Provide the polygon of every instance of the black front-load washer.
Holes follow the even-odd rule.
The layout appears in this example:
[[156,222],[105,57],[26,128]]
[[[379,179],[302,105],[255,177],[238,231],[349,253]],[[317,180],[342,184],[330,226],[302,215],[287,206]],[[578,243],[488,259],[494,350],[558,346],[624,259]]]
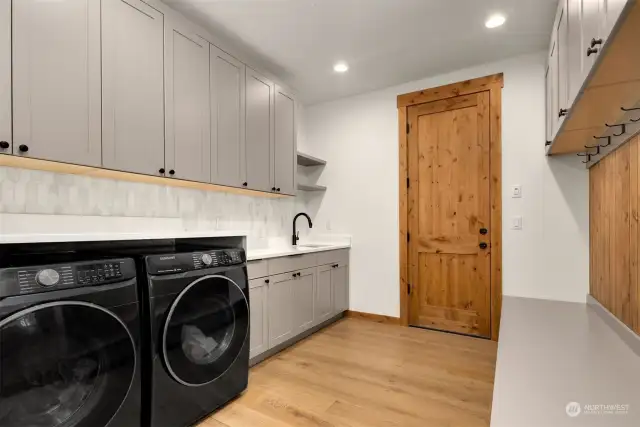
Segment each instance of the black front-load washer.
[[43,253],[14,260],[4,258],[0,270],[0,427],[139,427],[141,423],[141,393],[139,321],[135,262],[130,258],[108,259],[81,261],[74,255],[70,255],[67,262],[50,261]]
[[145,424],[154,427],[181,427],[193,424],[238,395],[247,388],[249,365],[249,297],[245,254],[241,248],[180,253],[153,254],[143,257],[143,272],[149,286],[143,286],[144,316],[150,321],[145,376]]

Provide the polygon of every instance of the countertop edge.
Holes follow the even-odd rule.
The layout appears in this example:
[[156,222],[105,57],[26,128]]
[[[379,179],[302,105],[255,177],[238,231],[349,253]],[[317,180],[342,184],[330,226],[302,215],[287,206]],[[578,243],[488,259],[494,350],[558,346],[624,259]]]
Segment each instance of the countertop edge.
[[165,231],[161,232],[121,233],[65,233],[57,234],[53,233],[49,234],[0,234],[0,244],[45,243],[80,242],[105,241],[124,241],[147,240],[181,239],[204,238],[231,237],[243,237],[247,236],[248,232],[238,231]]
[[328,245],[318,248],[312,248],[301,250],[279,249],[270,249],[248,250],[247,253],[247,261],[254,261],[268,259],[291,256],[308,254],[343,249],[350,249],[352,244],[326,244]]

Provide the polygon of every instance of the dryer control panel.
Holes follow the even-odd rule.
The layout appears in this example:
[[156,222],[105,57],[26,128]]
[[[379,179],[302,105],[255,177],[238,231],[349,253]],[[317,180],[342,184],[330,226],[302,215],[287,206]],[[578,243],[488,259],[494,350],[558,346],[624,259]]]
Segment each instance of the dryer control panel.
[[185,253],[180,253],[161,255],[152,255],[146,257],[146,263],[148,274],[154,275],[178,273],[208,268],[215,268],[244,264],[246,260],[244,249],[218,249]]
[[77,287],[103,285],[135,278],[136,274],[135,265],[133,259],[126,258],[122,259],[113,259],[62,264],[51,264],[35,266],[26,266],[12,267],[0,269],[0,297],[31,294]]

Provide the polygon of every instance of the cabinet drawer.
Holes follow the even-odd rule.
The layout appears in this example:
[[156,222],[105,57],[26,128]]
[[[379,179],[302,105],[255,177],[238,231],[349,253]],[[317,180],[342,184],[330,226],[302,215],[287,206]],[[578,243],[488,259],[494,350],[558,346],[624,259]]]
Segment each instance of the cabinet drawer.
[[349,258],[349,249],[341,249],[340,250],[336,250],[318,253],[318,265],[335,264],[335,263],[342,264],[348,264]]
[[301,270],[317,266],[317,259],[316,254],[306,254],[304,255],[296,255],[279,258],[270,259],[268,263],[269,267],[268,270],[270,275],[279,274],[296,270]]
[[265,277],[269,275],[268,266],[268,260],[257,260],[248,262],[247,266],[248,278],[251,279]]

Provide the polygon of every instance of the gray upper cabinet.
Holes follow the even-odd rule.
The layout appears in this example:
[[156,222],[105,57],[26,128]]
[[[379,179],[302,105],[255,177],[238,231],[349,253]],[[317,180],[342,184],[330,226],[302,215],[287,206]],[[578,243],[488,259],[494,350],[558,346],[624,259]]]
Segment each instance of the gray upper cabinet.
[[249,281],[249,294],[251,307],[250,312],[250,357],[252,358],[264,352],[269,349],[268,309],[269,311],[268,300],[268,284],[269,280],[264,277],[259,279],[254,279]]
[[[14,154],[86,165],[99,166],[101,162],[101,137],[100,2],[92,0],[76,0],[44,2],[40,0],[13,0],[13,122]],[[7,114],[5,105],[0,110],[0,129],[6,126]],[[6,75],[2,75],[3,91],[6,91]],[[5,31],[9,26],[2,25],[0,31]]]
[[545,97],[545,112],[546,110],[545,125],[546,123],[545,129],[546,141],[548,142],[552,141],[553,137],[553,120],[551,116],[552,112],[553,86],[553,75],[550,64],[547,67],[545,75],[545,86],[546,90]]
[[294,335],[300,334],[313,326],[314,322],[314,298],[316,271],[316,267],[299,271],[300,275],[293,283],[293,309]]
[[286,273],[270,277],[270,282],[268,288],[268,299],[269,303],[268,316],[269,340],[269,348],[272,348],[286,341],[294,335],[293,308],[293,286],[297,283],[292,273]]
[[158,174],[165,164],[164,115],[163,15],[155,9],[140,0],[110,0],[102,2],[102,76],[103,80],[102,139],[103,165],[108,168],[147,174]]
[[293,97],[286,92],[281,87],[276,86],[275,99],[275,145],[274,162],[275,183],[276,191],[284,194],[295,195],[296,167],[296,135],[295,112],[295,103]]
[[274,116],[274,97],[275,88],[273,83],[255,71],[247,67],[246,72],[246,180],[248,188],[261,191],[270,191],[274,188],[273,177],[273,146],[274,134],[273,130]]
[[550,54],[548,58],[548,68],[550,91],[551,98],[549,103],[548,103],[551,108],[547,113],[548,120],[550,121],[549,125],[551,130],[551,139],[555,138],[555,136],[558,130],[559,99],[558,80],[558,67],[559,69],[558,54],[557,29],[556,27],[553,32]]
[[567,10],[566,14],[567,18],[567,60],[568,96],[567,105],[571,106],[575,100],[581,88],[583,82],[582,75],[582,62],[583,58],[582,41],[582,0],[567,0]]
[[314,303],[314,324],[318,324],[331,318],[334,312],[332,293],[332,265],[325,265],[317,268],[317,279]]
[[606,1],[606,21],[604,31],[604,37],[608,37],[616,23],[628,1],[629,0],[603,0]]
[[245,183],[245,65],[231,56],[212,45],[210,45],[210,71],[211,135],[211,182],[218,184],[239,187]]
[[556,47],[557,64],[558,100],[558,121],[556,127],[556,132],[560,127],[569,110],[568,97],[569,90],[568,79],[568,74],[569,70],[568,61],[568,50],[569,40],[567,12],[567,0],[561,1],[562,8],[557,26]]
[[349,288],[348,269],[348,265],[343,263],[332,266],[331,274],[332,278],[333,301],[334,303],[333,307],[334,315],[345,311],[349,309]]
[[12,151],[12,133],[11,86],[11,0],[0,0],[0,154],[10,154]]
[[602,47],[602,20],[603,13],[601,9],[604,0],[582,0],[582,67],[582,71],[580,81],[583,82],[588,76]]
[[171,177],[203,182],[210,182],[210,116],[209,93],[209,43],[180,24],[167,20],[165,27],[165,171]]

